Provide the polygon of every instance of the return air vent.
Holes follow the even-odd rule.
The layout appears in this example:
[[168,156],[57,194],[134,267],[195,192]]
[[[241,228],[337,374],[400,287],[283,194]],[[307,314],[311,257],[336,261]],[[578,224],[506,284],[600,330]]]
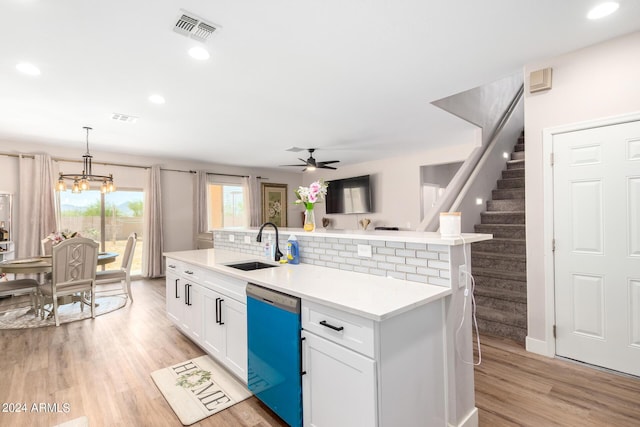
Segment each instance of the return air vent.
[[116,121],[130,123],[135,123],[138,119],[138,117],[123,114],[119,113],[113,113],[111,118]]
[[208,41],[216,31],[220,29],[220,27],[210,22],[206,21],[194,14],[181,9],[174,26],[173,30],[178,33],[197,40],[204,42]]

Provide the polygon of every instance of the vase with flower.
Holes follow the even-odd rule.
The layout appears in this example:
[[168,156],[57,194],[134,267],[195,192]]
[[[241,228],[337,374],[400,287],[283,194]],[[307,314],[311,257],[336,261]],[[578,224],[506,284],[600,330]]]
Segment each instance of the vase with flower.
[[328,185],[322,180],[311,183],[308,188],[300,186],[295,192],[297,197],[296,204],[303,204],[305,207],[305,212],[303,229],[310,232],[315,230],[315,222],[314,207],[315,203],[322,202],[326,194]]
[[65,231],[61,231],[63,232],[53,232],[45,238],[51,241],[53,245],[55,245],[67,239],[77,237],[81,237],[79,233],[77,232]]

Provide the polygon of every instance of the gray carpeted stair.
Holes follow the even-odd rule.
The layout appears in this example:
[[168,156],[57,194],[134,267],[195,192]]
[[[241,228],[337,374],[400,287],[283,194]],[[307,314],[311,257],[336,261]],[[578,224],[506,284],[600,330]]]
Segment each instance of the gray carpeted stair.
[[526,245],[525,232],[525,146],[523,133],[514,146],[510,159],[506,161],[506,168],[492,193],[492,200],[487,202],[487,210],[481,214],[481,223],[475,226],[475,232],[493,234],[494,239],[489,241],[474,243],[472,247],[472,270],[475,281],[475,297],[477,308],[477,319],[480,332],[512,339],[524,344],[527,332]]

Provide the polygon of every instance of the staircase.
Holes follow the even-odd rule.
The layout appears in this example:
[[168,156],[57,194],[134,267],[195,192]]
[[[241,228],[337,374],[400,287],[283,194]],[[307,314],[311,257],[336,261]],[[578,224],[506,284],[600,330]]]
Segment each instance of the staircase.
[[478,328],[481,333],[508,338],[524,344],[527,332],[526,248],[525,231],[525,149],[523,132],[518,140],[502,174],[502,178],[497,181],[497,188],[492,193],[492,200],[487,201],[487,210],[481,214],[481,223],[475,226],[475,232],[493,234],[493,240],[485,241],[472,244],[472,270],[475,281],[475,294]]

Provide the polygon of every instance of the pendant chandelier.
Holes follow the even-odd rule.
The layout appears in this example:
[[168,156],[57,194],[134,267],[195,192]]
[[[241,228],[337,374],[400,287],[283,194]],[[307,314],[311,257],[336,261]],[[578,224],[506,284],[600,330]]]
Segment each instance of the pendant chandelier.
[[103,175],[98,175],[92,174],[92,156],[89,151],[89,131],[93,129],[86,126],[82,128],[86,130],[86,152],[83,156],[83,170],[81,174],[66,174],[60,173],[56,188],[57,191],[66,191],[67,187],[66,186],[65,180],[73,180],[72,193],[81,193],[82,191],[90,189],[90,182],[101,182],[100,189],[101,193],[113,192],[115,189],[112,173],[107,176]]

